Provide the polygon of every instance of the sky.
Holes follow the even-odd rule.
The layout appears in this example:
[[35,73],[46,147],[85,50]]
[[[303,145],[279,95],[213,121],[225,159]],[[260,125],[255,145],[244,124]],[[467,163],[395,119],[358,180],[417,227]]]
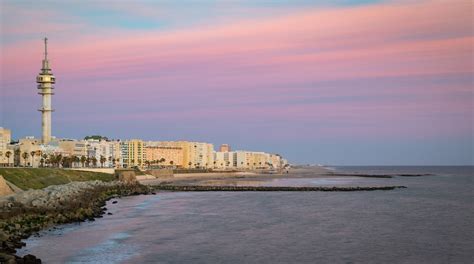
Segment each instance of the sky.
[[40,97],[37,93],[35,79],[40,70],[43,53],[43,37],[48,36],[49,58],[56,80],[52,131],[54,136],[62,138],[82,138],[87,135],[98,134],[117,139],[140,138],[146,140],[186,140],[210,142],[217,146],[226,142],[234,149],[279,153],[294,163],[305,164],[360,165],[474,165],[473,85],[474,3],[468,0],[438,1],[366,1],[348,0],[324,1],[320,0],[272,1],[267,0],[225,1],[20,1],[0,0],[0,112],[0,126],[11,129],[15,139],[27,136],[41,136]]

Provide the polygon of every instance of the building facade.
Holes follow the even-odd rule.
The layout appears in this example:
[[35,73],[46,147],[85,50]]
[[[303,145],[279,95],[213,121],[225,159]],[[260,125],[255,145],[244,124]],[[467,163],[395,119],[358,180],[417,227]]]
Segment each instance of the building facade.
[[11,130],[1,127],[0,128],[0,166],[10,166],[10,164],[13,164],[13,152],[10,148],[9,146],[11,141]]
[[229,144],[222,144],[219,148],[219,152],[230,152],[231,150],[231,148]]
[[236,152],[232,152],[224,151],[226,152],[219,151],[218,152],[214,152],[214,157],[213,168],[216,169],[222,170],[235,169],[237,168],[237,157]]
[[146,160],[149,165],[153,166],[160,165],[158,166],[177,167],[184,167],[183,160],[184,156],[184,152],[182,147],[178,146],[145,146],[145,152]]
[[145,145],[143,141],[138,139],[131,139],[133,140],[124,141],[120,143],[121,150],[122,156],[122,166],[125,168],[129,168],[137,166],[138,167],[144,167],[146,158],[145,155]]

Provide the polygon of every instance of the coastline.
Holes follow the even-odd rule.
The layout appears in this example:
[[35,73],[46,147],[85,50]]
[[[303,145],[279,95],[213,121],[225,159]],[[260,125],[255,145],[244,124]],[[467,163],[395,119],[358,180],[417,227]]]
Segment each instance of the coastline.
[[[187,191],[261,191],[338,191],[342,192],[355,191],[392,190],[398,188],[407,188],[403,186],[351,187],[272,187],[258,186],[258,183],[280,178],[327,178],[333,176],[328,169],[320,167],[307,169],[303,168],[292,169],[290,174],[260,174],[252,172],[206,173],[179,174],[174,177],[167,177],[151,180],[144,179],[132,184],[126,184],[118,181],[108,182],[95,181],[85,182],[74,182],[63,185],[52,186],[39,190],[29,190],[21,193],[0,198],[0,209],[2,213],[0,228],[0,263],[41,263],[35,256],[29,255],[21,257],[15,255],[17,249],[26,245],[21,240],[35,234],[39,231],[62,224],[75,222],[92,221],[106,213],[105,202],[110,199],[133,195],[146,194],[155,194],[154,191],[176,191],[180,192]],[[236,186],[237,183],[249,182],[250,186]],[[37,197],[44,197],[43,201]]]

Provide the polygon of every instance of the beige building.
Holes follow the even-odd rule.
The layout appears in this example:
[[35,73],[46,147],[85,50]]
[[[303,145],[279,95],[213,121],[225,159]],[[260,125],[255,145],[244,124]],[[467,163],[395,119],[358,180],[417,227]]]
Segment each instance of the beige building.
[[13,152],[9,147],[11,140],[11,130],[4,128],[0,127],[0,166],[8,166],[9,164],[13,164],[13,157],[14,153]]
[[178,141],[150,141],[145,144],[148,146],[157,147],[180,148],[180,151],[176,150],[170,150],[170,155],[178,155],[177,151],[182,153],[182,159],[177,161],[174,165],[185,168],[213,168],[214,157],[213,152],[214,152],[214,148],[212,144],[200,142]]
[[79,158],[83,156],[87,157],[87,149],[86,142],[83,140],[77,141],[79,140],[71,140],[63,139],[58,142],[58,146],[64,154],[64,155],[69,156],[75,156],[79,157]]
[[279,169],[282,168],[282,159],[280,155],[276,154],[270,154],[270,161],[271,167],[275,169]]
[[131,139],[133,140],[124,141],[120,143],[122,155],[122,164],[124,168],[128,168],[136,166],[141,167],[145,166],[145,145],[143,141],[138,139]]
[[185,156],[185,167],[187,164],[187,168],[212,168],[214,160],[214,149],[212,144],[199,142],[186,142],[187,152],[187,156]]
[[18,144],[19,148],[19,152],[17,152],[17,159],[18,165],[25,167],[38,167],[40,163],[41,155],[42,157],[41,144],[41,140],[37,139],[33,137],[25,137],[27,138],[20,139]]
[[271,169],[272,167],[271,163],[273,154],[263,152],[243,151],[237,151],[233,152],[235,157],[234,160],[235,167],[239,169]]
[[219,149],[219,152],[230,152],[231,150],[230,145],[226,144],[222,144]]
[[172,166],[180,167],[184,167],[183,160],[184,156],[184,152],[182,146],[145,146],[145,153],[146,159],[151,165]]

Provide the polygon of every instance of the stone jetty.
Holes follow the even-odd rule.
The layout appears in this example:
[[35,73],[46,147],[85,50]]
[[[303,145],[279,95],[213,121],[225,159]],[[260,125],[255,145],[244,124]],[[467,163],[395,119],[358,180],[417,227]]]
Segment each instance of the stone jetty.
[[191,185],[160,185],[152,187],[156,190],[167,191],[182,191],[205,192],[215,192],[219,191],[234,192],[270,192],[274,191],[287,192],[313,192],[317,191],[324,192],[340,192],[363,191],[391,190],[402,188],[408,188],[405,186],[386,186],[364,187],[343,187],[345,186],[337,187],[293,187],[281,186],[283,187],[275,186],[213,186]]

